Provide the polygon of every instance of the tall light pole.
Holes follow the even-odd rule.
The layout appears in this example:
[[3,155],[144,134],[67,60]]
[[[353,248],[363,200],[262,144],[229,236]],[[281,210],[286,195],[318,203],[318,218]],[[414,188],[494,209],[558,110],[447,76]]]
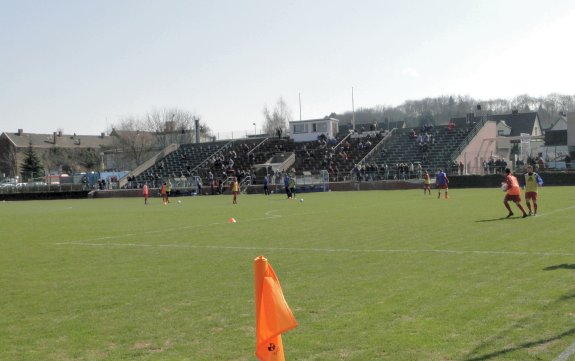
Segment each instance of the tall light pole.
[[355,130],[355,118],[354,101],[354,89],[352,86],[351,90],[352,106],[352,129]]
[[302,120],[301,111],[301,93],[298,93],[299,105],[299,118],[300,122]]
[[251,124],[254,126],[254,135],[256,135],[256,123],[255,122]]

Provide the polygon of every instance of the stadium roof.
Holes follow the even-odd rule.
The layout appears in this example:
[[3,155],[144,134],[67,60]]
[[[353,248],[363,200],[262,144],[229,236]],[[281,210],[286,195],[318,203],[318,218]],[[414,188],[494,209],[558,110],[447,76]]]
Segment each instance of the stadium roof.
[[6,137],[16,148],[23,148],[28,147],[31,143],[34,148],[51,148],[55,147],[68,148],[98,148],[102,146],[108,146],[112,145],[115,137],[107,136],[103,133],[99,136],[93,135],[75,135],[64,134],[61,132],[55,132],[50,134],[25,133],[20,129],[17,133],[5,132],[2,133],[2,137]]
[[[537,112],[531,112],[521,113],[516,112],[509,114],[501,114],[487,115],[487,119],[498,122],[503,121],[511,128],[510,136],[519,136],[523,133],[532,134],[536,122],[540,124]],[[461,126],[467,123],[468,117],[459,117],[450,119],[458,126]],[[470,114],[471,121],[475,123],[481,120],[482,116]]]

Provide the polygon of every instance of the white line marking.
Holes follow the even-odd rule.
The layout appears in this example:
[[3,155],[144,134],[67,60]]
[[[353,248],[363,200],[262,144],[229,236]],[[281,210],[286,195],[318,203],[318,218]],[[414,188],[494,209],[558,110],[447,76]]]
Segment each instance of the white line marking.
[[573,355],[575,352],[575,343],[573,343],[566,349],[555,359],[552,361],[567,361],[571,355]]
[[548,212],[544,212],[543,214],[538,214],[537,217],[538,218],[550,215],[568,210],[573,209],[575,208],[575,206],[571,206],[569,207],[558,209],[553,210]]
[[186,244],[156,244],[116,243],[96,243],[74,242],[59,242],[54,245],[71,245],[95,247],[146,247],[169,248],[195,248],[233,250],[255,250],[262,249],[301,252],[319,252],[334,253],[338,252],[345,253],[417,253],[459,254],[473,254],[496,255],[523,255],[546,256],[575,256],[575,253],[553,252],[539,252],[517,251],[486,251],[472,250],[424,249],[420,250],[414,249],[375,249],[323,248],[307,248],[287,247],[225,246],[196,245]]
[[[120,238],[129,237],[142,236],[159,233],[164,234],[171,232],[177,232],[177,231],[203,227],[215,226],[228,224],[230,222],[213,222],[213,223],[184,226],[167,229],[154,230],[144,231],[140,233],[131,233],[119,235],[111,236],[105,236],[93,238],[90,238],[78,241],[61,241],[60,244],[67,244],[73,242],[91,242],[95,241],[116,239]],[[273,210],[265,213],[264,217],[241,220],[241,223],[257,222],[259,221],[272,220],[284,217],[284,216],[276,214],[272,214],[272,212],[277,212],[277,210]],[[326,212],[316,212],[300,213],[289,215],[287,216],[307,216],[313,214],[324,213]]]
[[265,215],[267,218],[280,218],[283,216],[279,215],[275,215],[271,213],[276,212],[278,211],[276,210],[273,210],[266,212]]

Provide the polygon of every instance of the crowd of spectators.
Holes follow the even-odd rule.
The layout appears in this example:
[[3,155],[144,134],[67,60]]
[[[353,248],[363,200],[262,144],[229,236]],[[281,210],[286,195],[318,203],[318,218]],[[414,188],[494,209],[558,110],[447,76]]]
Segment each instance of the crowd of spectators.
[[507,166],[507,162],[503,159],[497,158],[499,159],[495,159],[491,156],[488,161],[483,160],[483,164],[484,174],[503,174],[504,171]]

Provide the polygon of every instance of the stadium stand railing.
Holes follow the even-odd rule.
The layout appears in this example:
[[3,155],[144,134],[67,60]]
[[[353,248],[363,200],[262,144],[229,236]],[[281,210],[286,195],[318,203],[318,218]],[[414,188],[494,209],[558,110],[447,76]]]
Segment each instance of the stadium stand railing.
[[458,147],[453,151],[451,155],[451,159],[456,159],[462,153],[465,148],[483,127],[487,121],[489,119],[486,117],[482,117],[474,126],[468,133],[465,138],[461,141]]
[[178,144],[171,144],[149,159],[123,177],[119,181],[119,187],[124,188],[128,183],[128,179],[139,176],[141,173],[149,168],[159,160],[165,157],[178,149]]

